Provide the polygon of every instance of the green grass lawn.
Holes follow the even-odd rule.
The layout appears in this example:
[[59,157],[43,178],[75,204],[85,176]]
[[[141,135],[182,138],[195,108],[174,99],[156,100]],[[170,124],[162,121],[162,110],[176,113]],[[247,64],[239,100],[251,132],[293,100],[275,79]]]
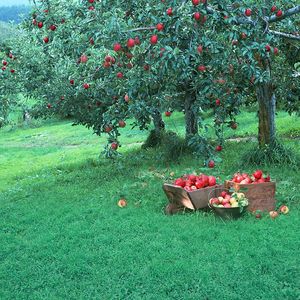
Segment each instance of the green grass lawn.
[[[292,299],[300,299],[300,269],[299,248],[300,212],[299,207],[300,173],[288,166],[274,167],[264,167],[278,183],[277,203],[286,203],[290,208],[290,214],[273,220],[266,216],[261,220],[256,220],[251,214],[240,220],[224,222],[207,213],[200,212],[183,214],[170,217],[163,214],[163,209],[167,202],[161,188],[163,181],[170,179],[170,172],[175,172],[175,176],[194,171],[210,172],[223,180],[238,169],[240,158],[254,142],[227,142],[222,153],[223,162],[210,171],[201,167],[203,161],[187,156],[178,163],[161,163],[159,154],[153,150],[139,150],[148,133],[123,129],[121,157],[114,162],[99,157],[105,139],[97,137],[83,127],[71,127],[69,122],[50,120],[35,128],[5,128],[0,131],[0,259],[0,299]],[[300,154],[299,139],[287,140],[288,135],[297,136],[300,131],[299,120],[279,112],[277,124],[279,135]],[[226,130],[226,137],[249,136],[255,135],[257,130],[255,114],[245,112],[239,118],[239,131]],[[183,133],[182,115],[176,113],[167,123],[168,128]],[[128,207],[121,209],[116,205],[121,196],[128,200]],[[244,171],[253,171],[254,167]]]

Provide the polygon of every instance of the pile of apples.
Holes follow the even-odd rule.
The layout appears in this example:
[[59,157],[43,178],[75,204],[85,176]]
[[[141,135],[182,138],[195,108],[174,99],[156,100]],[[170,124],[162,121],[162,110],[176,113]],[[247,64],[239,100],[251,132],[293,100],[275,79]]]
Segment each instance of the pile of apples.
[[231,195],[225,191],[223,191],[220,195],[220,196],[215,198],[211,198],[209,201],[210,206],[224,208],[229,208],[244,207],[248,205],[248,201],[244,193],[240,193],[236,192],[232,193]]
[[188,174],[178,178],[174,181],[174,185],[184,188],[185,190],[189,192],[201,189],[203,188],[215,186],[217,184],[216,179],[214,176],[209,176],[204,174],[196,175],[192,174]]
[[232,179],[230,180],[236,183],[245,184],[256,184],[260,183],[269,182],[271,181],[270,175],[264,176],[263,172],[261,170],[257,170],[251,175],[250,175],[247,173],[235,173]]

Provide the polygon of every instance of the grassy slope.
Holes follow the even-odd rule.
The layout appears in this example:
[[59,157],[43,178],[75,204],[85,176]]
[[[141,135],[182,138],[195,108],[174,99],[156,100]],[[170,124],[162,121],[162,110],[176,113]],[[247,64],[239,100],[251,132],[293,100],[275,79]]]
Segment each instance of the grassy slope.
[[[256,221],[251,215],[242,220],[224,223],[209,214],[197,213],[168,217],[161,213],[167,200],[161,190],[161,183],[168,178],[172,170],[178,175],[186,172],[207,170],[199,168],[200,162],[187,156],[178,164],[163,165],[154,151],[140,151],[138,145],[146,137],[146,133],[140,134],[124,129],[122,157],[115,162],[99,159],[99,139],[82,127],[70,127],[69,123],[51,121],[38,128],[11,131],[7,129],[0,131],[0,244],[0,299],[100,299],[296,299],[300,296],[299,257],[299,202],[300,174],[287,167],[267,169],[278,183],[278,200],[291,206],[291,213],[272,222],[268,217]],[[249,147],[249,143],[228,143],[222,155],[225,161],[210,172],[224,179],[238,168],[238,158]],[[240,129],[237,133],[255,134],[255,115],[244,113],[240,120]],[[283,133],[299,131],[299,124],[284,114],[280,114],[279,126],[284,125]],[[127,198],[129,205],[124,209],[117,208],[116,202],[122,196]],[[300,153],[299,141],[290,141],[291,145]],[[176,125],[180,132],[183,127]],[[174,119],[182,117],[175,114]]]

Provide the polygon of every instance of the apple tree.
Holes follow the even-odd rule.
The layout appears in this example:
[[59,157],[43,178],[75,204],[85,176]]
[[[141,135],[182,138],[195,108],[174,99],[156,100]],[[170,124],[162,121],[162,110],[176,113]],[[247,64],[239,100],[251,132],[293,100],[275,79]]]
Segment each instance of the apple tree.
[[[136,1],[134,4],[122,1],[106,1],[86,0],[75,3],[50,0],[37,3],[31,19],[24,26],[33,42],[43,53],[35,65],[39,74],[45,72],[40,79],[43,84],[32,89],[29,84],[27,91],[40,94],[42,100],[40,112],[45,115],[53,112],[72,116],[76,123],[92,127],[97,134],[108,133],[112,151],[118,148],[119,128],[126,126],[126,119],[134,117],[136,126],[146,128],[153,119],[157,131],[164,129],[164,124],[161,116],[164,112],[169,117],[174,110],[185,112],[186,136],[189,141],[203,144],[200,149],[209,153],[206,139],[199,139],[199,129],[204,125],[200,117],[202,111],[213,109],[215,115],[214,122],[219,143],[223,142],[222,131],[225,125],[236,129],[235,117],[241,106],[255,95],[259,108],[259,142],[261,146],[272,143],[275,138],[275,95],[281,87],[274,84],[275,77],[286,73],[287,82],[291,77],[284,50],[285,39],[299,40],[296,30],[299,19],[300,6],[294,1],[285,2],[277,0],[277,7],[268,0],[235,2],[229,1],[183,0],[163,1]],[[281,101],[288,99],[283,91]]]

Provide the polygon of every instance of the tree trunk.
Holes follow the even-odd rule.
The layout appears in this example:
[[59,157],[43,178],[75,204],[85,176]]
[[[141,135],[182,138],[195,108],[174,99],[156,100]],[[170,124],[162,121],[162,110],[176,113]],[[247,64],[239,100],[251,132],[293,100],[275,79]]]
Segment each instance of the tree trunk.
[[152,114],[153,121],[155,129],[156,132],[158,133],[165,129],[165,124],[162,118],[162,116],[159,110],[157,109],[155,109],[155,110]]
[[186,94],[185,105],[185,115],[186,137],[191,136],[189,135],[194,135],[198,134],[198,115],[199,109],[196,105],[196,93]]
[[275,120],[276,104],[276,100],[272,83],[268,82],[268,83],[259,83],[256,89],[257,98],[259,106],[259,128],[258,139],[260,148],[264,147],[265,145],[269,145],[274,143],[275,139]]

